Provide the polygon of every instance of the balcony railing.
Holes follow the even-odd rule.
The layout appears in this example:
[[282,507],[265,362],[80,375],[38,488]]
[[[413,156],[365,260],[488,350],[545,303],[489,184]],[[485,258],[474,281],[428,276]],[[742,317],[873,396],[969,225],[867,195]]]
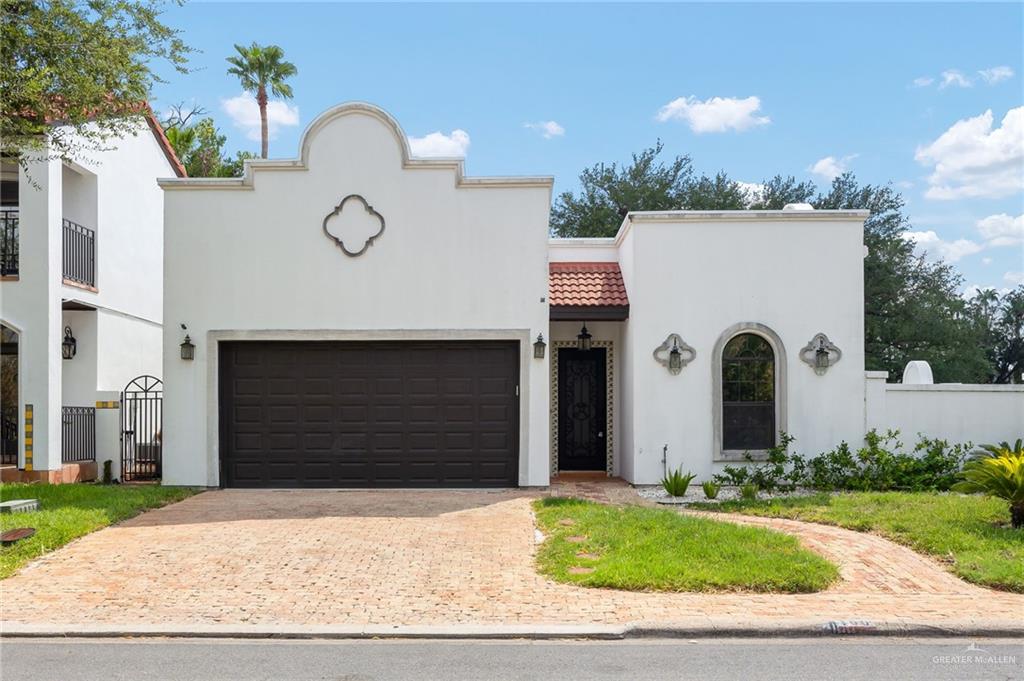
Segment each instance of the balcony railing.
[[95,415],[96,411],[94,407],[84,407],[64,406],[62,410],[62,461],[66,463],[96,460],[96,438]]
[[95,287],[96,278],[95,273],[95,231],[64,218],[63,223],[63,279],[89,287]]
[[19,211],[15,208],[0,209],[0,276],[17,276],[19,272]]

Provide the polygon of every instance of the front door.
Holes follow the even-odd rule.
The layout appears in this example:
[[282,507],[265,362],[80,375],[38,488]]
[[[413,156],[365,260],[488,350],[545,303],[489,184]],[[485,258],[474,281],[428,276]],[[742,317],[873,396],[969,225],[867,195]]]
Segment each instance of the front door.
[[558,467],[560,471],[604,471],[606,467],[606,428],[607,422],[606,399],[606,348],[596,348],[586,351],[570,348],[558,350],[558,406]]

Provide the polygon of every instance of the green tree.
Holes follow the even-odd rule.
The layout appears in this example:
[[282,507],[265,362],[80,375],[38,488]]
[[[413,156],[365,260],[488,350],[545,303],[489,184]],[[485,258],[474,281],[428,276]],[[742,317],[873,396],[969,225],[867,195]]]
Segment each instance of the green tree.
[[212,118],[204,117],[192,123],[193,118],[204,115],[205,111],[198,106],[185,113],[180,105],[172,108],[169,114],[163,122],[167,136],[190,177],[233,177],[243,175],[244,160],[256,157],[248,152],[237,152],[234,158],[225,155],[224,148],[227,136],[220,134]]
[[1001,296],[993,289],[984,289],[976,293],[969,302],[969,313],[975,321],[982,346],[986,351],[991,370],[988,380],[994,383],[1024,383],[1022,375],[1024,371],[1024,285],[1021,285]]
[[162,2],[158,0],[91,0],[79,3],[73,0],[0,0],[0,145],[4,151],[20,154],[29,150],[71,160],[86,150],[102,148],[109,138],[137,132],[137,123],[130,114],[144,110],[154,83],[162,81],[155,70],[162,61],[183,74],[189,49],[179,37],[179,32],[160,22]]
[[267,114],[268,90],[275,96],[285,99],[291,99],[293,95],[292,87],[284,81],[297,74],[297,70],[293,63],[283,60],[284,51],[276,45],[261,46],[254,42],[250,47],[235,45],[238,56],[227,57],[227,61],[233,66],[227,70],[228,74],[237,76],[244,90],[254,95],[259,106],[261,121],[261,158],[268,158],[268,131]]

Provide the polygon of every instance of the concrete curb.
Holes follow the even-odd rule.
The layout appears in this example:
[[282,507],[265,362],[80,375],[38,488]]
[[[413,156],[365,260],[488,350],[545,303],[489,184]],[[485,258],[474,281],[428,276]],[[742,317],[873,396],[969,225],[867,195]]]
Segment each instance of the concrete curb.
[[348,640],[384,639],[484,640],[611,640],[685,638],[786,638],[895,636],[902,637],[975,637],[1024,638],[1024,623],[996,621],[961,624],[923,622],[875,622],[859,621],[753,623],[708,622],[670,625],[652,624],[608,625],[374,625],[341,626],[329,625],[138,625],[46,625],[7,623],[0,624],[0,639],[50,638],[202,638],[288,640],[319,639]]

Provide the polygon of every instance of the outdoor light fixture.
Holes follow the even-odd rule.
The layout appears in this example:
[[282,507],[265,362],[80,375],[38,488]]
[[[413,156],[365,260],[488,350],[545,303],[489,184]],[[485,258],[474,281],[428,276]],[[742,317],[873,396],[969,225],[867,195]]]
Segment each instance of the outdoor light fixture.
[[[194,359],[195,346],[191,341],[190,336],[186,333],[184,340],[180,345],[180,353],[181,359],[190,361]],[[181,324],[181,329],[186,330],[187,329],[186,324]]]
[[77,342],[72,333],[71,326],[66,326],[64,330],[64,337],[62,343],[62,356],[64,360],[70,360],[76,355],[77,349]]
[[824,375],[832,365],[836,364],[842,358],[842,351],[823,333],[817,333],[799,352],[800,359],[810,366],[818,376]]
[[592,335],[588,331],[585,322],[577,336],[577,348],[582,351],[589,351],[591,348]]
[[694,360],[697,352],[690,346],[677,334],[672,333],[653,351],[653,358],[668,370],[671,375],[677,375],[681,373],[685,366]]
[[542,359],[545,357],[546,345],[541,332],[537,338],[533,345],[533,355],[535,359]]
[[668,365],[669,371],[674,374],[679,372],[683,369],[682,354],[677,341],[673,338],[673,344],[669,354],[669,361]]
[[825,371],[830,365],[829,353],[828,349],[820,344],[815,353],[815,369]]

